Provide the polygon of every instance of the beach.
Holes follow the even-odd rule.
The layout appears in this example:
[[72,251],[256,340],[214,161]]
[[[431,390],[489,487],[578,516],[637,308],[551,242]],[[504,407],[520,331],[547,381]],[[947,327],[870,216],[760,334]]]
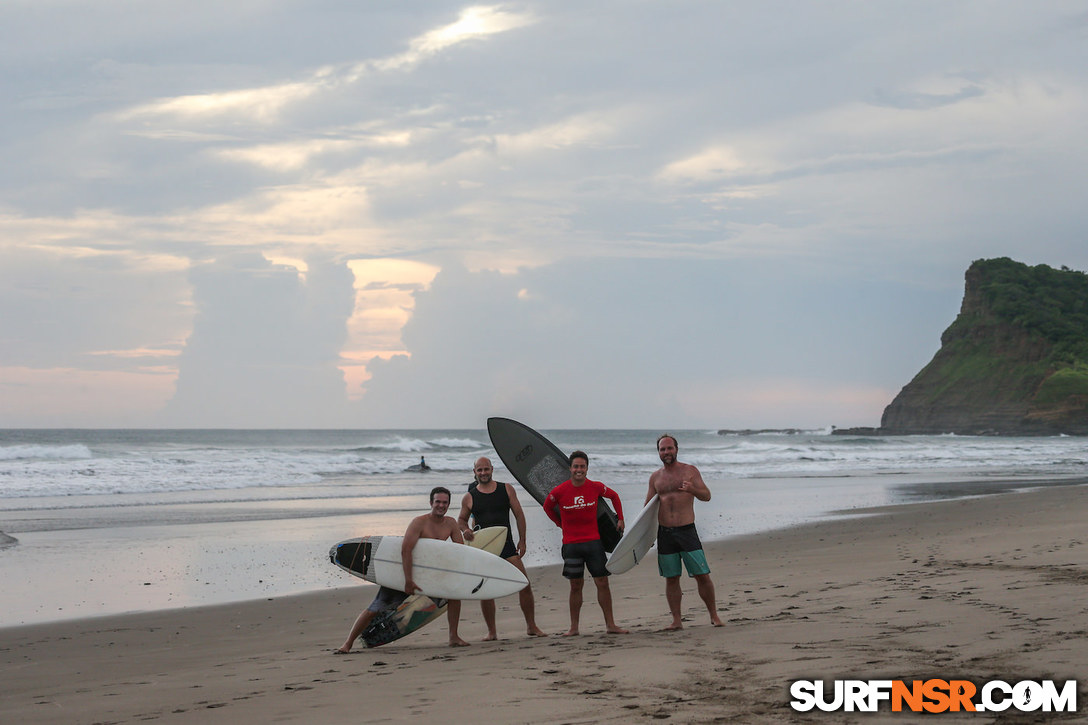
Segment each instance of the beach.
[[[495,722],[741,721],[746,722],[912,722],[919,716],[905,712],[849,713],[797,712],[790,707],[790,684],[797,679],[962,679],[974,682],[1078,679],[1088,672],[1088,531],[1088,486],[1062,487],[851,512],[849,517],[707,543],[724,628],[713,628],[690,580],[684,578],[685,629],[667,633],[668,612],[653,553],[633,571],[612,578],[616,618],[631,634],[605,635],[598,605],[587,592],[580,637],[558,637],[568,626],[567,587],[556,565],[530,569],[540,626],[555,636],[528,639],[515,597],[499,601],[499,642],[480,642],[485,630],[477,604],[465,603],[460,632],[473,646],[449,649],[444,621],[390,645],[334,657],[332,653],[374,590],[366,584],[246,602],[0,628],[0,721],[25,723],[394,722],[468,717]],[[1006,722],[1008,713],[949,712],[931,716],[942,722]],[[1087,722],[1081,680],[1077,714],[1025,713],[1022,721]]]
[[[0,627],[256,600],[354,586],[353,578],[328,565],[327,551],[334,542],[363,535],[400,535],[410,518],[420,513],[431,487],[444,484],[460,496],[471,480],[471,464],[482,455],[498,460],[485,431],[468,429],[400,430],[148,430],[5,430],[0,437]],[[1031,488],[1086,483],[1088,451],[1078,439],[927,436],[888,438],[837,436],[824,431],[719,434],[715,431],[682,431],[683,459],[698,466],[713,492],[712,500],[699,506],[699,531],[704,542],[781,529],[881,506],[963,498]],[[661,464],[654,452],[655,432],[642,430],[559,430],[546,433],[562,449],[591,451],[590,477],[616,489],[632,517],[645,498],[647,478]],[[519,485],[529,527],[527,566],[550,566],[560,562],[558,531]],[[514,481],[508,470],[496,465],[497,480]],[[424,454],[431,470],[421,474],[417,465]]]

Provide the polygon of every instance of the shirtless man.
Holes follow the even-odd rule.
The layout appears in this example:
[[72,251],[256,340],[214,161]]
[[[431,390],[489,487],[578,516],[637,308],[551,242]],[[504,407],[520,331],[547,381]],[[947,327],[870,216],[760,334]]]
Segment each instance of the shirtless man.
[[[469,492],[463,497],[458,521],[458,525],[465,539],[470,542],[475,538],[469,523],[470,515],[479,528],[499,526],[507,527],[508,533],[504,548],[500,556],[515,565],[523,574],[527,574],[522,558],[526,551],[526,518],[513,486],[507,483],[499,483],[493,479],[493,466],[488,458],[482,457],[474,463],[475,482],[469,486]],[[526,622],[527,632],[530,636],[547,636],[535,623],[535,602],[530,584],[519,592],[520,605]],[[481,608],[488,631],[484,641],[497,640],[495,600],[481,600]],[[515,548],[510,521],[511,512],[516,522],[518,533],[518,543]]]
[[[335,653],[344,654],[349,652],[355,641],[378,614],[398,606],[407,596],[419,590],[412,577],[413,549],[420,538],[442,540],[450,539],[459,544],[465,543],[456,520],[446,515],[451,501],[451,492],[443,487],[435,487],[430,493],[431,512],[412,519],[404,535],[401,553],[405,580],[405,592],[398,592],[383,586],[371,604],[357,618],[344,644]],[[449,630],[449,643],[451,647],[469,646],[468,642],[458,636],[458,628],[461,606],[460,600],[447,600],[447,615]]]
[[563,532],[562,554],[564,561],[563,575],[570,581],[569,605],[571,626],[564,636],[579,635],[579,621],[583,598],[584,570],[588,568],[597,590],[597,600],[603,612],[607,633],[625,634],[629,631],[619,627],[614,620],[605,549],[599,535],[597,519],[598,499],[605,496],[611,500],[619,520],[618,528],[622,533],[624,526],[622,506],[618,494],[603,484],[587,479],[588,457],[583,451],[575,451],[569,458],[571,478],[553,489],[543,503],[544,511]]
[[713,626],[723,626],[717,612],[714,585],[710,577],[710,572],[695,525],[694,500],[709,501],[712,495],[696,467],[676,461],[678,446],[674,436],[665,433],[657,441],[658,456],[664,465],[650,476],[646,503],[656,494],[660,502],[658,518],[659,526],[657,539],[659,572],[666,580],[666,597],[673,620],[666,630],[682,630],[681,611],[682,590],[680,585],[681,563],[687,570],[689,575],[696,579],[698,593],[707,607]]

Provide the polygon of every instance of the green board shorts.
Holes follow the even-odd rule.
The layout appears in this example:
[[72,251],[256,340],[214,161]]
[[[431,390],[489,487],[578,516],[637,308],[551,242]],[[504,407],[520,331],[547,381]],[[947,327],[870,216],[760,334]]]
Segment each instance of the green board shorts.
[[661,576],[668,578],[681,576],[683,566],[691,577],[711,573],[694,523],[678,527],[658,526],[658,566]]

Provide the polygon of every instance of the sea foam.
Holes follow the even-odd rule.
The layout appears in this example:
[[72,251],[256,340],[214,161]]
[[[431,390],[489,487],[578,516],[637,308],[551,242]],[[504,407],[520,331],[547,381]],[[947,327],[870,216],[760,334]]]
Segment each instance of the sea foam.
[[68,460],[88,458],[92,457],[91,450],[85,445],[80,444],[62,445],[43,445],[25,444],[0,447],[0,461],[31,460]]

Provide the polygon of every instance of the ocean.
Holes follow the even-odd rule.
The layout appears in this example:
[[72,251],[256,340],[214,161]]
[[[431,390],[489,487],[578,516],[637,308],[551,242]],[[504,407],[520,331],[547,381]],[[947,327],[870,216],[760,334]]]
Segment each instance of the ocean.
[[[401,534],[410,517],[428,511],[427,494],[434,485],[450,487],[458,501],[472,479],[471,467],[478,456],[492,457],[498,479],[514,482],[492,451],[486,430],[0,430],[0,518],[1,626],[134,611],[261,598],[359,583],[327,563],[328,548],[339,540],[369,534]],[[1088,473],[1088,446],[1082,438],[1013,438],[945,436],[865,437],[832,435],[830,430],[739,432],[677,430],[681,460],[698,466],[714,497],[695,507],[700,530],[705,539],[722,539],[838,516],[859,515],[871,507],[981,495],[1018,488],[1082,483]],[[584,449],[590,456],[590,476],[618,490],[629,518],[641,508],[650,473],[659,466],[654,445],[660,430],[542,430],[561,450]],[[529,523],[529,565],[558,563],[559,533],[527,493],[521,492]],[[409,470],[425,456],[429,472]]]

